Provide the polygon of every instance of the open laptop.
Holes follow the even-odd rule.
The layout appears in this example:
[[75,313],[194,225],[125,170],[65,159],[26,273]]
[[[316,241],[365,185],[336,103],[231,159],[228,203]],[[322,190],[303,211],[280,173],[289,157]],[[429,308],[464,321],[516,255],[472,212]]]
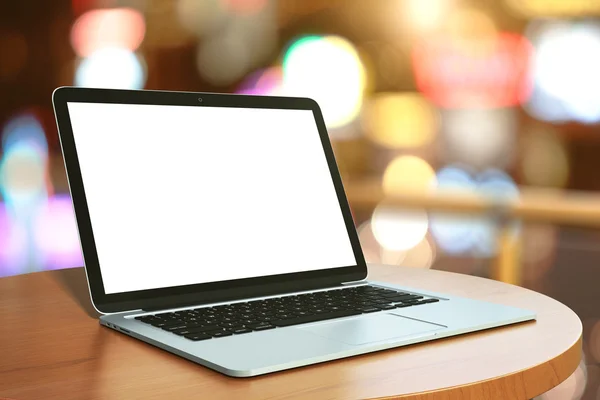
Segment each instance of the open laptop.
[[531,311],[366,280],[367,269],[319,106],[311,99],[179,92],[108,90],[64,87],[54,91],[53,102],[77,221],[91,297],[103,325],[230,376],[247,377],[534,319]]

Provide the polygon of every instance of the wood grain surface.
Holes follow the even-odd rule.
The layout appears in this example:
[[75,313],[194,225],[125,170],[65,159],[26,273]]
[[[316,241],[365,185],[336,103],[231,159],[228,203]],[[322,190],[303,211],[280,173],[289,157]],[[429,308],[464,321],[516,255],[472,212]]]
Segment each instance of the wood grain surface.
[[253,378],[230,378],[99,325],[90,303],[83,268],[36,273],[0,279],[0,396],[19,400],[38,399],[230,399],[334,399],[395,398],[421,400],[486,399],[530,399],[556,386],[572,374],[580,362],[582,326],[580,320],[569,308],[546,296],[521,288],[482,278],[438,271],[371,265],[369,278],[535,310],[539,316],[537,321],[365,355]]

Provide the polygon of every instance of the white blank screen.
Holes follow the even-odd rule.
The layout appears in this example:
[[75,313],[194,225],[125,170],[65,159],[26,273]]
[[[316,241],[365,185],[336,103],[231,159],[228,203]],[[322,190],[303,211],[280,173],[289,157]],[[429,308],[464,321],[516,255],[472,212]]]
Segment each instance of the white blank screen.
[[255,109],[214,107],[68,103],[68,107],[104,285],[106,294],[357,265],[312,112],[308,110]]

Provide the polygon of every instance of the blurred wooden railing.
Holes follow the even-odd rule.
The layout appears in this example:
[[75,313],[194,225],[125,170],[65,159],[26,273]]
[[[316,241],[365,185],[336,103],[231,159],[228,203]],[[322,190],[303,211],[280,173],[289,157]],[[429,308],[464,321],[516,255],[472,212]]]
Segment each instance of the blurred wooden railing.
[[382,202],[400,208],[418,208],[433,212],[454,213],[487,216],[498,223],[498,253],[493,275],[495,279],[515,284],[520,284],[520,255],[521,249],[520,238],[511,233],[509,222],[517,220],[528,222],[538,222],[592,228],[600,228],[600,194],[559,190],[527,188],[522,188],[518,199],[504,198],[474,193],[453,193],[440,191],[428,193],[406,193],[390,195],[383,192],[381,182],[374,180],[370,181],[352,182],[345,186],[346,194],[353,209],[371,209]]
[[388,204],[404,208],[415,208],[454,213],[477,214],[485,214],[495,218],[500,217],[527,221],[544,222],[557,224],[600,228],[600,194],[570,191],[562,191],[546,189],[521,188],[521,196],[517,199],[505,199],[473,193],[452,193],[439,191],[430,193],[407,193],[391,195],[385,195],[379,182],[375,181],[363,181],[350,183],[345,189],[350,203],[355,207],[372,207],[384,201]]

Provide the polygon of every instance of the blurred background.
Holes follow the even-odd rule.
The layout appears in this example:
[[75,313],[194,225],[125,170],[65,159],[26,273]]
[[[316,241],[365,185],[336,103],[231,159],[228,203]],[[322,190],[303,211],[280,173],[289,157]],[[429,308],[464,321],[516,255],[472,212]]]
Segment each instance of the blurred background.
[[[568,220],[570,200],[575,194],[600,207],[600,82],[600,0],[347,0],[20,0],[0,3],[0,277],[83,264],[51,103],[53,88],[65,85],[93,87],[229,92],[233,93],[308,96],[320,102],[368,262],[439,269],[494,278],[531,288],[560,300],[576,311],[584,323],[584,358],[574,376],[541,398],[600,400],[600,232],[594,224]],[[510,205],[532,197],[534,207],[560,203],[567,218],[511,218]],[[481,199],[485,213],[457,213],[442,201],[449,196]],[[390,203],[381,196],[409,196],[413,201]],[[437,207],[430,207],[431,199],[441,199]]]

